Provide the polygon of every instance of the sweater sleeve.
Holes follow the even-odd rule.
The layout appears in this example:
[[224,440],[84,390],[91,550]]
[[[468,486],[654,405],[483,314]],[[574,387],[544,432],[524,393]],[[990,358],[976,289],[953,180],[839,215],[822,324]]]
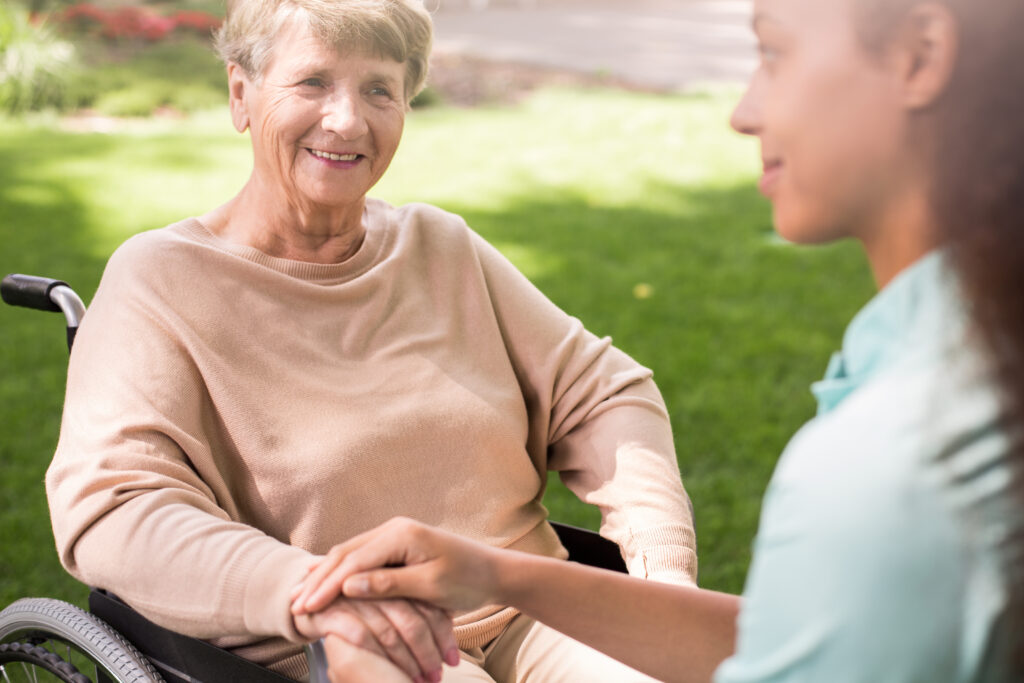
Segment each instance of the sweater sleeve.
[[289,612],[288,590],[302,579],[312,556],[241,522],[230,496],[229,471],[213,459],[205,434],[217,429],[201,375],[181,344],[158,321],[167,314],[159,291],[137,272],[141,266],[121,251],[111,259],[100,287],[79,332],[70,361],[65,405],[59,444],[45,481],[59,557],[68,571],[82,582],[111,590],[154,622],[189,635],[209,638],[233,635],[281,636],[299,643]]
[[598,338],[552,303],[495,249],[476,236],[478,250],[493,306],[528,407],[530,423],[528,447],[532,457],[548,469],[559,472],[564,483],[584,502],[598,506],[602,515],[601,534],[619,545],[631,575],[673,583],[692,584],[696,581],[697,563],[694,528],[688,500],[682,486],[668,414],[651,372],[613,346],[609,338]]

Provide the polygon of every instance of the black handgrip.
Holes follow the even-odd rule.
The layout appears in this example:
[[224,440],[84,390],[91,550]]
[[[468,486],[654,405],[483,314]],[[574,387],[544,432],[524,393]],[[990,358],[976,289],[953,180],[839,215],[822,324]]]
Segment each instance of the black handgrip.
[[19,306],[45,311],[60,312],[61,308],[51,300],[49,295],[53,288],[61,285],[68,286],[65,282],[48,278],[17,274],[11,274],[4,277],[0,285],[0,296],[4,302],[10,305]]

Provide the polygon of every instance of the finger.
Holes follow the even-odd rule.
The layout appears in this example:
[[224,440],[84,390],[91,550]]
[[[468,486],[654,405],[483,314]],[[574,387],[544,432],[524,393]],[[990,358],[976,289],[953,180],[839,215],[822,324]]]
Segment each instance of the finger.
[[[349,605],[357,612],[364,623],[372,632],[374,637],[391,661],[411,678],[415,678],[426,672],[434,671],[433,668],[422,668],[410,645],[405,639],[405,635],[384,610],[382,605],[374,602],[358,601],[350,601]],[[415,636],[416,626],[404,622],[401,627],[410,635]]]
[[440,676],[447,653],[443,646],[436,641],[431,623],[424,612],[431,608],[421,610],[414,604],[406,600],[386,600],[374,602],[396,629],[416,660],[422,673],[429,678]]
[[355,541],[358,537],[345,544],[334,547],[307,575],[299,586],[298,594],[292,597],[292,614],[299,614],[312,612],[321,609],[332,601],[326,600],[315,609],[309,609],[305,607],[309,597],[320,586],[323,581],[337,566],[343,560],[347,544]]
[[347,577],[353,573],[384,566],[402,564],[406,562],[407,541],[384,530],[383,534],[373,538],[360,539],[363,543],[344,549],[344,554],[339,553],[337,560],[321,564],[305,581],[306,590],[293,602],[293,610],[298,609],[296,613],[316,611],[324,607],[341,594],[343,585]]
[[410,598],[433,604],[443,608],[456,608],[444,603],[437,586],[424,574],[430,573],[428,564],[376,569],[351,575],[345,579],[342,585],[342,595],[351,598]]
[[333,635],[343,639],[350,644],[387,660],[388,656],[384,649],[356,610],[350,609],[347,604],[340,606],[333,606],[329,610],[313,615],[318,633],[324,636]]
[[[382,535],[395,536],[410,520],[395,518],[377,528],[357,535],[341,544],[334,546],[324,557],[320,558],[302,582],[302,588],[292,602],[292,612],[297,615],[316,611],[325,607],[340,594],[340,585],[347,573],[339,573],[338,568],[350,554],[369,544],[373,544]],[[380,564],[399,563],[401,559],[383,562]],[[380,554],[376,553],[369,556],[374,557]],[[379,565],[369,565],[367,568]],[[310,601],[315,594],[315,599]]]
[[292,604],[293,614],[309,613],[323,608],[341,593],[341,586],[348,574],[382,566],[403,564],[408,561],[408,552],[422,529],[422,525],[407,518],[396,517],[376,528],[358,535],[332,549],[324,560],[310,574],[304,582],[304,589]]
[[320,557],[317,557],[307,566],[306,573],[306,577],[292,588],[289,593],[289,600],[294,601],[302,591],[304,587],[306,578],[309,574],[311,572],[317,568],[324,558]]
[[429,626],[433,639],[438,650],[442,655],[445,662],[450,666],[457,666],[460,660],[459,649],[454,634],[454,627],[452,619],[448,612],[440,608],[417,601],[409,602],[419,611]]

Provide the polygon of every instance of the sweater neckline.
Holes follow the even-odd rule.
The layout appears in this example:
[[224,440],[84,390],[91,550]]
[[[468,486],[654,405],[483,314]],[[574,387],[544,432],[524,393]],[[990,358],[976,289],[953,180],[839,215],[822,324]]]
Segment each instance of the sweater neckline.
[[335,284],[353,279],[363,274],[376,263],[381,252],[391,240],[392,232],[386,204],[382,201],[366,198],[366,233],[362,243],[354,254],[342,262],[333,264],[321,264],[272,256],[252,247],[227,241],[211,232],[196,217],[188,218],[177,225],[188,238],[223,252],[296,279],[321,284]]

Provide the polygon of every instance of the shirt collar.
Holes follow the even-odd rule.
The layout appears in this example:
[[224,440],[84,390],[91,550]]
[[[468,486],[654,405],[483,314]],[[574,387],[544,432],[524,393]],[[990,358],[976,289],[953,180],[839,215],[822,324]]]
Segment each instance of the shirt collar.
[[943,341],[963,328],[962,304],[944,253],[935,251],[923,257],[900,273],[869,302],[854,318],[844,334],[842,350],[833,354],[824,378],[812,385],[811,389],[818,401],[818,415],[824,414],[834,409],[853,391],[906,353],[926,353],[941,347]]

